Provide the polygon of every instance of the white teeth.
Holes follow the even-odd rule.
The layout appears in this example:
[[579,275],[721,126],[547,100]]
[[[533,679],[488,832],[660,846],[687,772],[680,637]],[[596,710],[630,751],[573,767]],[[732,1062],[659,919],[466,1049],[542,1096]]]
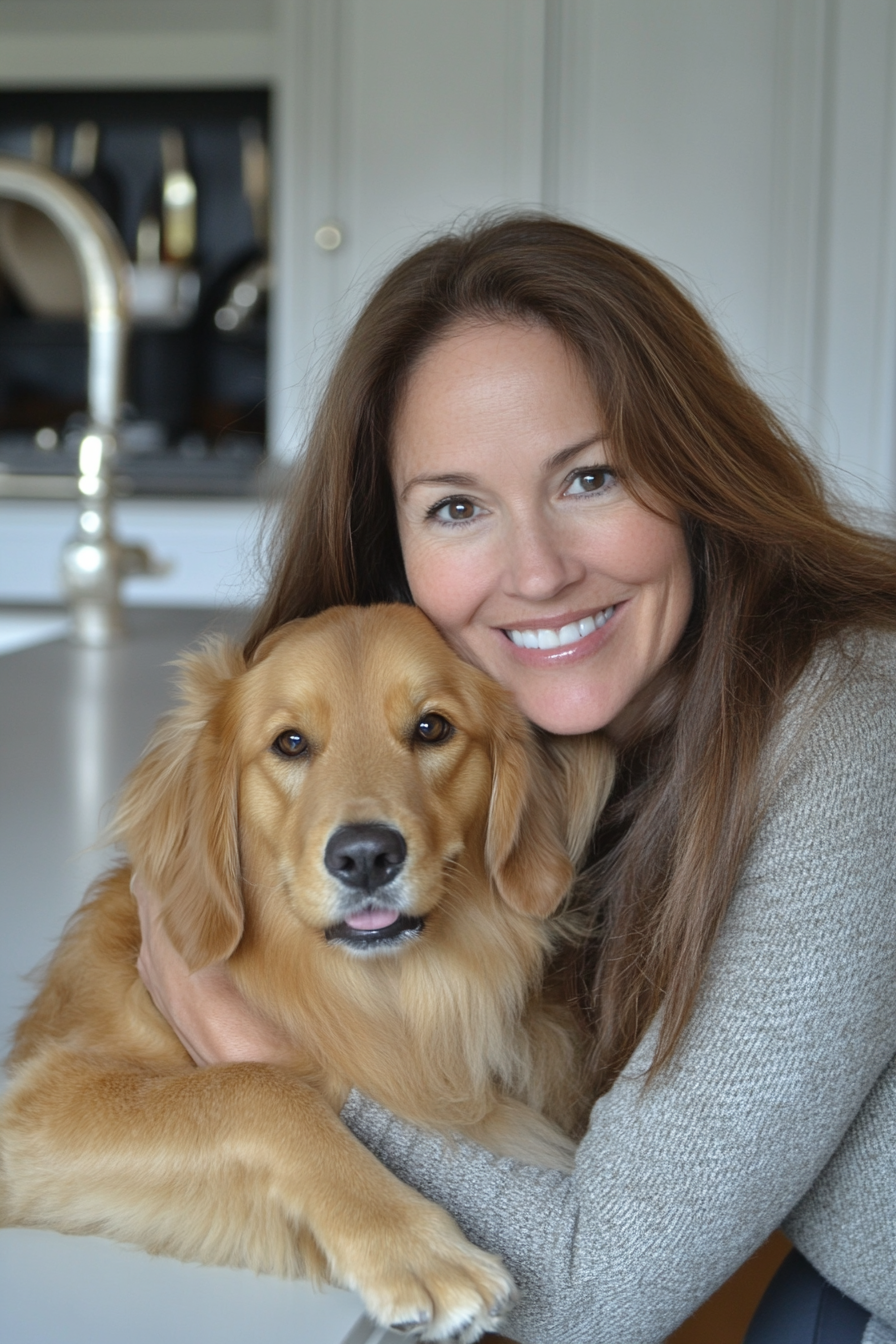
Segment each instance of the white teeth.
[[506,630],[507,635],[517,647],[546,650],[571,645],[602,627],[614,613],[615,607],[611,606],[593,616],[588,616],[576,622],[571,622],[558,629],[547,628],[536,630]]

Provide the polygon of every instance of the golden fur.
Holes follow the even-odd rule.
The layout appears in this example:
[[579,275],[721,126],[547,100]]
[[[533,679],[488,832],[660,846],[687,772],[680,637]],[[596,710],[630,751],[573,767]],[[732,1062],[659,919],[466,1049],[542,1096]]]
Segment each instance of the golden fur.
[[[449,1216],[395,1179],[353,1136],[337,1116],[352,1086],[417,1124],[470,1136],[497,1151],[555,1165],[569,1158],[569,1142],[539,1111],[570,1128],[577,1116],[575,1038],[563,1011],[541,1000],[539,986],[552,935],[546,920],[562,899],[610,783],[609,750],[596,736],[544,749],[498,686],[454,656],[422,615],[409,607],[336,608],[272,632],[247,664],[237,648],[219,641],[184,659],[182,705],[162,723],[125,788],[115,827],[130,861],[100,880],[73,919],[14,1038],[11,1087],[0,1111],[0,1222],[111,1236],[161,1254],[291,1276],[308,1274],[359,1290],[377,1321],[421,1321],[426,1339],[475,1338],[496,1321],[513,1288],[501,1262],[469,1245]],[[245,998],[296,1045],[283,1064],[238,1063],[198,1069],[153,1005],[135,970],[140,928],[129,883],[136,873],[161,896],[167,933],[192,970],[226,958]],[[321,861],[328,838],[338,826],[385,822],[406,838],[408,910],[426,919],[422,932],[389,950],[358,953],[324,938],[339,916],[340,885]],[[421,717],[436,712],[455,726],[451,739],[432,745],[414,734]],[[309,754],[286,760],[271,748],[285,730],[301,731]]]

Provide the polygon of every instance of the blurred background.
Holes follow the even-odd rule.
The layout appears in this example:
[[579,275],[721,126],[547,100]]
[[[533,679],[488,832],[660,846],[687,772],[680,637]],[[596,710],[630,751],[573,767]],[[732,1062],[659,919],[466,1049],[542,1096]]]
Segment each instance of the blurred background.
[[[894,93],[896,14],[887,0],[426,0],[0,0],[0,150],[47,164],[81,182],[111,213],[133,262],[135,307],[119,483],[121,531],[146,538],[169,567],[166,575],[128,583],[131,603],[188,605],[247,601],[258,579],[252,552],[260,500],[300,445],[338,336],[377,275],[423,234],[478,210],[511,204],[547,207],[644,249],[695,294],[756,382],[829,465],[839,488],[865,502],[888,506],[893,500],[896,276]],[[58,548],[71,525],[75,446],[83,425],[85,348],[78,277],[59,237],[21,206],[0,207],[0,602],[45,603],[58,599]]]

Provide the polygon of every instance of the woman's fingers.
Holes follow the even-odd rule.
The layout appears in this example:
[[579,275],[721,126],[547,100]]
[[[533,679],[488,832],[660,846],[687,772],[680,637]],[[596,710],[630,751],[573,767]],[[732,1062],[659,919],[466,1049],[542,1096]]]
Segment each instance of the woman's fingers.
[[191,973],[165,933],[158,896],[135,876],[130,886],[138,905],[142,939],[136,968],[157,1009],[169,1024],[196,1064],[201,1066],[245,1061],[282,1062],[295,1051],[271,1024],[257,1015],[241,996],[223,963]]

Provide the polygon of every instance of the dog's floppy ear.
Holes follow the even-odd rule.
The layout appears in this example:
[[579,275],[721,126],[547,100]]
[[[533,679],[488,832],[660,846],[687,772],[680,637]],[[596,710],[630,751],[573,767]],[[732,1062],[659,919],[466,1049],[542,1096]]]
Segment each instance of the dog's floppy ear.
[[593,837],[596,825],[613,785],[616,762],[615,752],[608,739],[596,732],[587,734],[562,736],[539,732],[540,743],[554,773],[562,803],[567,853],[576,866],[582,860]]
[[199,653],[189,655],[180,663],[182,704],[160,724],[143,758],[127,780],[113,827],[114,834],[126,847],[136,872],[160,900],[165,931],[191,971],[229,956],[241,938],[244,918],[238,845],[238,758],[227,692],[234,678],[246,670],[245,660],[235,646],[222,640],[209,642]]
[[494,883],[501,897],[515,909],[544,918],[554,911],[570,887],[577,863],[584,853],[610,789],[613,776],[613,753],[608,743],[597,734],[558,738],[530,730],[517,716],[506,716],[497,725],[493,746],[493,782],[487,830],[486,855]]

